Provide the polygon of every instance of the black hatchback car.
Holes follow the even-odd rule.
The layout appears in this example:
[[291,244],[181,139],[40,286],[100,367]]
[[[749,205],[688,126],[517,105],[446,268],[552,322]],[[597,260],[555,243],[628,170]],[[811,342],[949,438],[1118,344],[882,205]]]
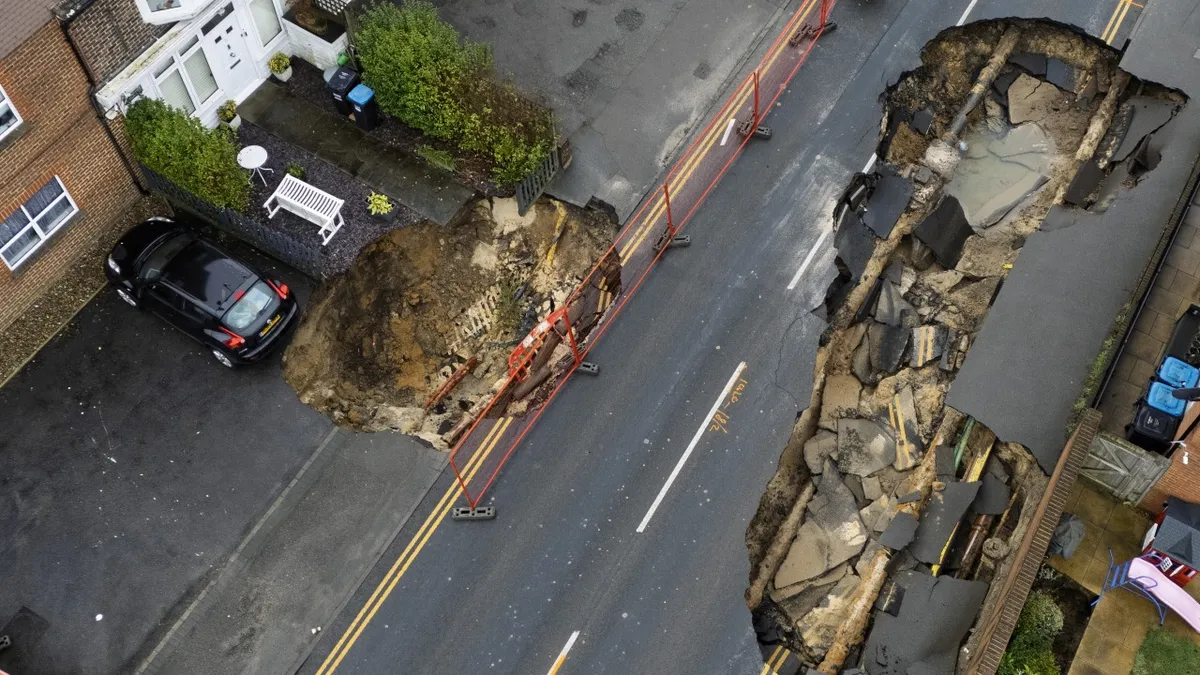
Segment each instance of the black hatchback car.
[[116,244],[106,262],[106,273],[122,300],[134,307],[150,309],[171,324],[208,347],[219,364],[231,367],[260,360],[278,342],[298,312],[298,303],[287,285],[263,275],[190,229],[166,218],[152,218],[131,229]]

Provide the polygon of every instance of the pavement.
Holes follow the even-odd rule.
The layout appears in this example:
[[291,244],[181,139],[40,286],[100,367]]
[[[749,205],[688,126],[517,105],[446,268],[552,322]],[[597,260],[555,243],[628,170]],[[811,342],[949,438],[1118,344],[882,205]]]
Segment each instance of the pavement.
[[491,45],[498,72],[511,75],[518,86],[552,108],[558,116],[560,132],[573,143],[573,164],[548,191],[555,196],[582,206],[594,197],[613,206],[623,221],[694,130],[707,120],[706,111],[736,74],[761,38],[774,39],[773,23],[799,6],[799,0],[749,0],[733,3],[717,0],[675,0],[671,2],[621,3],[610,0],[577,0],[563,5],[524,0],[504,4],[492,0],[437,0],[442,15],[470,38]]

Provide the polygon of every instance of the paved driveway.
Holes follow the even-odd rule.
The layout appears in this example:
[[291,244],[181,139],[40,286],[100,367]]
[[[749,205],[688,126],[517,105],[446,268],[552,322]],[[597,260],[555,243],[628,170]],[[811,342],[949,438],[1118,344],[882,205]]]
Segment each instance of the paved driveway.
[[[0,653],[0,668],[15,674],[112,673],[131,671],[209,578],[213,575],[331,430],[331,422],[300,403],[281,377],[278,352],[269,362],[234,372],[218,366],[205,350],[152,315],[132,310],[106,289],[19,375],[0,390],[0,560],[0,628],[9,621],[16,647]],[[282,271],[277,274],[307,300],[308,285],[297,274]]]

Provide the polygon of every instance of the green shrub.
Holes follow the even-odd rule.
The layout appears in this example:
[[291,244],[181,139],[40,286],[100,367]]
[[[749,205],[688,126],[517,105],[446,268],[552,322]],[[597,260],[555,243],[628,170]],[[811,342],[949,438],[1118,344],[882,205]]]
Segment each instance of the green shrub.
[[455,29],[439,17],[433,5],[423,0],[410,0],[401,7],[391,4],[376,4],[365,11],[356,38],[365,83],[374,90],[381,110],[430,136],[450,142],[462,150],[483,154],[494,163],[493,176],[503,184],[513,184],[536,167],[555,146],[554,117],[545,109],[521,96],[511,85],[496,80],[488,47],[462,40]]
[[1049,595],[1034,591],[1029,597],[1018,620],[1012,639],[997,671],[998,675],[1059,675],[1061,671],[1054,657],[1053,644],[1055,636],[1062,630],[1064,618],[1062,611]]
[[285,169],[285,172],[300,180],[304,180],[306,177],[306,171],[305,167],[297,162],[288,162]]
[[248,204],[249,190],[248,173],[237,164],[238,149],[235,134],[229,129],[207,129],[195,117],[155,99],[142,98],[130,106],[126,115],[126,128],[134,154],[146,166],[203,199],[215,205],[244,211]]
[[416,148],[416,153],[429,164],[447,171],[454,171],[456,163],[454,158],[449,152],[434,148],[423,143]]
[[1193,675],[1200,672],[1200,648],[1190,639],[1180,636],[1155,625],[1147,635],[1135,656],[1132,675]]

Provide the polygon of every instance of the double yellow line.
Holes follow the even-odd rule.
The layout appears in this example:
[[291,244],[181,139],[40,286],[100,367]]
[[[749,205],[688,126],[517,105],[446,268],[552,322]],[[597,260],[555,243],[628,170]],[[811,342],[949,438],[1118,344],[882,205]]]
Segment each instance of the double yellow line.
[[1143,8],[1143,4],[1129,0],[1118,0],[1118,3],[1113,12],[1101,36],[1103,41],[1111,45],[1115,40],[1119,30],[1128,13],[1131,6]]
[[[731,117],[722,124],[712,123],[705,138],[687,158],[679,171],[667,181],[670,194],[677,194],[686,184],[718,138],[724,135],[729,123],[737,118]],[[626,265],[653,229],[654,225],[663,214],[667,202],[660,192],[655,203],[646,217],[642,219],[631,236],[630,243],[620,253],[620,263]],[[760,75],[770,69],[777,59],[788,46],[788,38],[809,15],[817,4],[819,0],[805,0],[801,10],[789,22],[783,32],[783,38],[778,41],[769,57],[759,68]],[[753,93],[753,86],[742,86],[736,95],[733,103],[722,111],[738,111]]]
[[[317,671],[317,675],[327,675],[334,672],[379,609],[389,596],[393,589],[450,511],[462,490],[456,481],[451,485],[383,579]],[[465,466],[464,480],[468,485],[487,457],[495,447],[513,421],[510,416],[498,419],[489,431],[482,444]]]
[[785,661],[790,652],[784,646],[779,645],[764,665],[760,675],[777,675],[779,669],[783,666]]
[[915,445],[907,439],[906,421],[904,415],[899,394],[894,394],[888,406],[890,423],[896,429],[897,435],[896,450],[898,459],[902,460],[903,465],[912,465],[916,452]]

